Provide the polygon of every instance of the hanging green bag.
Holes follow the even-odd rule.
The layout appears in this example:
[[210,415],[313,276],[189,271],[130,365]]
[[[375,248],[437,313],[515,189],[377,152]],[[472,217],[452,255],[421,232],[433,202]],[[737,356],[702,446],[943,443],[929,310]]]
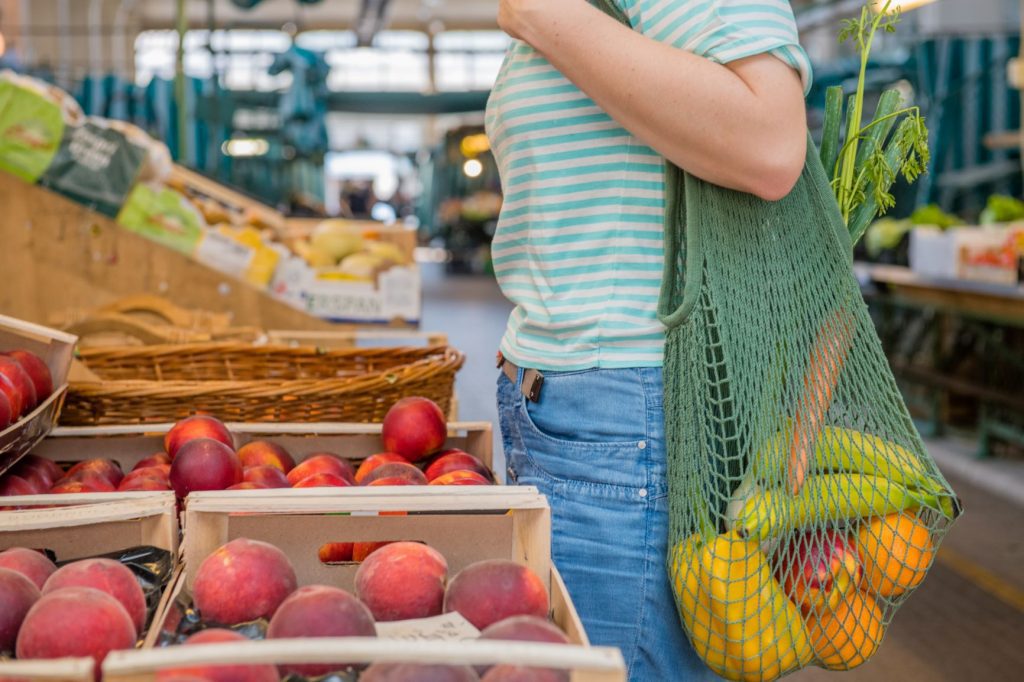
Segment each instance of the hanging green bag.
[[[664,371],[670,516],[669,569],[682,622],[695,651],[715,673],[732,680],[772,680],[811,664],[841,671],[859,666],[875,652],[896,610],[925,577],[941,539],[959,512],[957,500],[923,445],[898,390],[852,270],[852,244],[815,146],[809,139],[805,168],[793,191],[778,203],[706,183],[667,163],[666,174],[665,267],[658,313],[667,329]],[[598,0],[607,12],[628,23],[611,0]]]

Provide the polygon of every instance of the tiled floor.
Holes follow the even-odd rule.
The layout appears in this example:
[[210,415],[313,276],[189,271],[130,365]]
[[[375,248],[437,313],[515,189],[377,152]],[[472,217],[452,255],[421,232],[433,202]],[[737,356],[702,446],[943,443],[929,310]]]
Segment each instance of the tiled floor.
[[[981,682],[1024,679],[1024,501],[1024,462],[977,462],[970,459],[971,443],[951,440],[928,444],[965,505],[965,514],[950,532],[928,579],[895,618],[877,655],[868,664],[839,678],[814,668],[792,677],[807,682],[830,679],[852,682],[934,682],[938,681]],[[461,419],[496,421],[494,354],[510,309],[491,277],[444,277],[438,268],[425,271],[423,329],[448,332],[451,343],[467,353],[467,363],[459,375],[457,386]],[[496,440],[496,470],[504,469]]]

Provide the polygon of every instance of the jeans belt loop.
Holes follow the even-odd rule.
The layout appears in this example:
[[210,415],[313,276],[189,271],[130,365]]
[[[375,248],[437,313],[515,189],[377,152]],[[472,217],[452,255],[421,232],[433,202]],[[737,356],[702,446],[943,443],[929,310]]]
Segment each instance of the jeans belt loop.
[[[540,396],[544,381],[544,376],[539,370],[533,369],[523,369],[522,376],[522,381],[519,385],[522,393],[527,399],[533,402],[539,402]],[[502,370],[512,383],[515,384],[519,381],[519,372],[520,368],[506,359],[500,351],[497,353],[497,367]]]

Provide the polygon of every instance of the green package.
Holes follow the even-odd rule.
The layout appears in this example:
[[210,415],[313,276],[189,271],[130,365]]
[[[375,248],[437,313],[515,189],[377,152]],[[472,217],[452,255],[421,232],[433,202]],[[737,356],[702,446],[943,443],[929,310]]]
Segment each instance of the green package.
[[60,145],[65,127],[60,106],[40,94],[7,80],[0,79],[0,169],[10,173],[30,183],[35,183],[50,165]]
[[194,253],[196,247],[204,232],[203,224],[199,215],[180,194],[172,190],[147,184],[139,184],[132,191],[117,218],[117,222],[126,229],[176,250],[190,255]]

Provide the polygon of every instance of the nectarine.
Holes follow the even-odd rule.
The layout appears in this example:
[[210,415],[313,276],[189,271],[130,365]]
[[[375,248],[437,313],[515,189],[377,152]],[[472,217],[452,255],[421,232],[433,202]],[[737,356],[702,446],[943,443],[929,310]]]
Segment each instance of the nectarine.
[[29,377],[34,387],[36,396],[37,402],[43,402],[53,393],[53,384],[51,372],[45,362],[38,355],[26,350],[13,350],[5,354],[18,362]]
[[248,443],[239,449],[237,453],[244,468],[263,466],[271,466],[277,468],[286,474],[295,466],[295,462],[289,453],[281,446],[268,441],[257,440]]
[[136,470],[162,464],[171,465],[171,458],[165,452],[160,452],[143,459],[136,463],[132,470]]
[[198,438],[189,441],[182,445],[173,460],[170,473],[170,482],[179,498],[185,498],[191,491],[222,490],[243,480],[243,471],[237,456],[230,448],[221,442],[207,438]]
[[81,476],[86,473],[91,473],[105,478],[111,485],[115,487],[120,483],[124,476],[119,464],[111,459],[100,459],[96,458],[78,462],[65,473],[64,478],[70,480],[87,480]]
[[297,583],[295,572],[287,556],[279,548],[264,542],[240,538],[227,543],[208,556],[200,565],[196,574],[193,589],[194,602],[203,619],[225,625],[232,625],[260,618],[270,618],[284,599],[295,590]]
[[266,488],[286,488],[291,487],[284,472],[280,469],[274,466],[253,466],[255,467],[246,468],[243,473],[243,481],[258,484]]
[[491,480],[491,473],[481,460],[470,454],[458,449],[452,449],[441,452],[429,462],[424,471],[429,482],[452,471],[463,470],[474,471],[489,481]]
[[176,457],[179,449],[186,443],[194,439],[205,438],[218,441],[234,451],[234,442],[231,433],[223,423],[209,415],[196,415],[177,422],[167,433],[164,439],[164,450],[172,460]]
[[321,562],[326,563],[336,563],[351,562],[353,559],[353,553],[354,543],[348,542],[342,543],[326,543],[321,546],[318,551],[318,556]]
[[19,362],[6,355],[0,355],[0,382],[5,381],[13,386],[20,398],[18,416],[22,415],[34,409],[37,404],[36,390],[31,378]]
[[131,618],[137,633],[141,633],[145,625],[146,607],[145,596],[133,572],[124,565],[111,559],[101,558],[93,558],[73,562],[60,568],[48,578],[42,590],[44,595],[69,587],[80,587],[95,588],[112,596],[123,606]]
[[315,474],[329,473],[344,479],[349,479],[348,472],[352,467],[336,456],[327,454],[319,454],[305,459],[288,472],[287,479],[292,486],[304,479]]
[[491,481],[475,471],[463,470],[454,470],[439,476],[430,482],[430,485],[436,485],[440,486],[445,485],[451,486],[474,485],[491,485]]
[[41,491],[31,482],[15,474],[6,474],[0,477],[0,497],[31,495],[35,495],[46,491]]
[[118,601],[102,591],[87,587],[67,587],[42,596],[29,611],[23,622],[16,642],[16,656],[21,659],[45,659],[69,657],[92,657],[95,662],[94,674],[96,681],[100,680],[100,664],[110,651],[133,648],[136,643],[136,630],[129,615]]
[[0,652],[6,652],[13,651],[18,632],[25,617],[29,610],[41,596],[39,590],[31,580],[22,574],[6,568],[0,568]]
[[362,485],[367,476],[377,468],[385,464],[395,462],[401,463],[408,461],[403,457],[395,453],[378,453],[365,458],[358,468],[355,475],[355,483]]
[[359,682],[478,682],[479,678],[469,666],[416,664],[410,663],[374,663],[361,674]]
[[385,449],[400,455],[410,462],[415,462],[441,450],[447,437],[447,426],[444,414],[433,401],[420,397],[408,397],[398,401],[387,411],[382,426],[382,441]]
[[292,487],[297,489],[304,488],[329,487],[350,487],[353,485],[349,481],[335,474],[327,472],[310,475],[296,483]]
[[396,462],[383,464],[372,471],[363,479],[362,485],[368,485],[377,480],[387,478],[396,478],[408,480],[411,484],[418,485],[427,485],[427,480],[424,474],[415,466],[406,462]]
[[355,589],[358,596],[368,607],[377,621],[392,621],[431,617],[442,613],[448,566],[446,560],[439,552],[424,544],[412,542],[394,542],[373,552],[360,564],[355,577]]
[[444,612],[457,611],[481,631],[497,622],[516,615],[532,615],[543,619],[548,616],[549,601],[545,586],[541,579],[527,567],[512,561],[496,559],[477,562],[466,567],[450,581],[445,595]]
[[[278,682],[280,677],[275,666],[267,664],[230,664],[228,665],[199,665],[191,667],[167,669],[158,673],[157,678],[158,682],[174,682],[178,680],[198,679],[204,682]],[[187,646],[200,646],[206,644],[241,642],[247,641],[245,637],[233,631],[219,628],[208,628],[191,635],[183,644]]]
[[[267,639],[319,637],[376,637],[376,626],[370,610],[352,594],[334,587],[318,585],[300,587],[282,603],[271,620],[267,632]],[[347,663],[326,664],[288,664],[280,666],[282,672],[311,676],[324,675],[333,671],[349,667]]]
[[244,490],[265,489],[269,489],[268,486],[263,485],[263,484],[246,481],[244,481],[228,487],[226,490]]
[[10,471],[30,481],[34,480],[45,481],[42,490],[47,490],[58,480],[63,477],[64,472],[55,462],[33,454],[29,454],[23,457]]

